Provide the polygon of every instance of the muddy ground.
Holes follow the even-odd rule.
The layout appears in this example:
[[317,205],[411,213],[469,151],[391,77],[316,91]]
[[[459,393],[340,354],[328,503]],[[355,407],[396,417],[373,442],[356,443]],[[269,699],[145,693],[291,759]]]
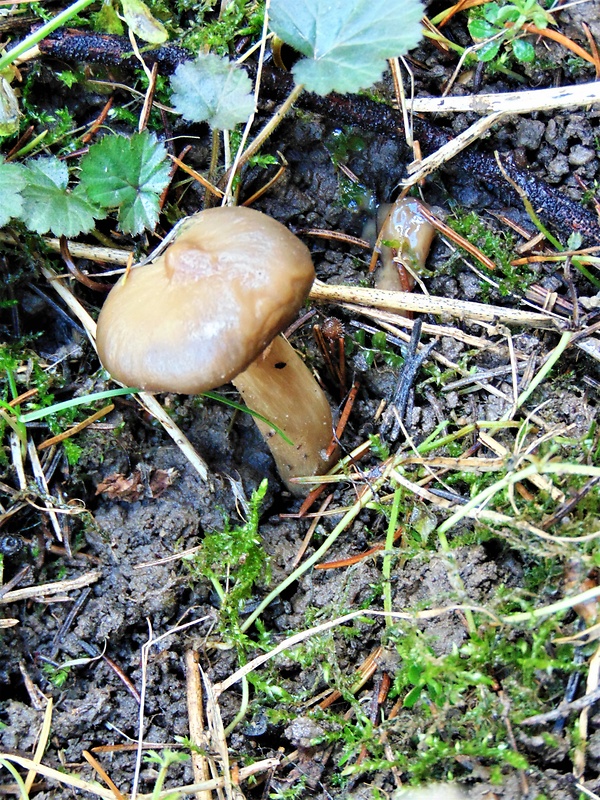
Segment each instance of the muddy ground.
[[[117,786],[126,793],[133,779],[140,704],[113,665],[140,691],[142,683],[140,656],[143,643],[193,619],[198,624],[166,637],[149,652],[143,739],[157,748],[189,734],[184,653],[193,649],[213,684],[225,679],[239,666],[235,649],[221,644],[218,599],[209,581],[192,575],[183,560],[154,563],[200,544],[206,533],[240,523],[240,509],[265,476],[270,480],[258,530],[270,566],[253,591],[256,602],[287,576],[311,521],[284,517],[301,504],[281,487],[268,452],[250,418],[208,400],[171,396],[161,398],[211,470],[208,486],[162,429],[129,399],[117,400],[113,413],[77,437],[83,453],[72,467],[56,449],[48,494],[86,510],[60,519],[61,530],[71,541],[71,558],[57,540],[45,513],[28,504],[3,518],[4,584],[29,565],[18,589],[98,571],[98,580],[50,602],[22,601],[5,605],[4,616],[19,620],[0,637],[0,736],[3,752],[31,756],[41,729],[46,697],[54,698],[52,728],[43,763],[96,778],[81,753],[102,745],[118,745],[114,752],[95,753]],[[410,773],[373,767],[342,779],[341,744],[326,744],[332,721],[311,713],[308,699],[336,686],[350,686],[357,668],[382,643],[383,622],[363,619],[351,623],[352,635],[334,634],[311,661],[281,657],[263,675],[280,693],[269,698],[264,684],[253,689],[249,713],[229,737],[230,758],[241,763],[295,752],[294,760],[242,789],[247,798],[296,796],[318,798],[398,797],[398,782],[410,781]],[[290,115],[268,144],[269,153],[282,152],[288,166],[283,176],[254,206],[296,230],[320,228],[366,237],[378,204],[391,199],[411,157],[401,139],[303,111]],[[393,609],[433,608],[467,598],[474,605],[493,604],[499,586],[517,590],[535,555],[499,536],[497,540],[467,543],[453,549],[452,559],[435,547],[394,563]],[[2,337],[10,341],[32,333],[30,349],[61,376],[65,389],[56,399],[108,387],[91,346],[50,300],[59,302],[36,268],[35,253],[6,247],[2,261],[5,275],[21,272],[9,285],[19,307],[2,309]],[[511,153],[522,166],[576,200],[599,179],[597,110],[508,117],[475,146],[481,151]],[[519,731],[516,747],[529,759],[525,772],[504,764],[498,784],[484,758],[458,759],[453,767],[435,767],[424,779],[458,778],[468,798],[579,798],[572,774],[570,734],[550,745],[538,728],[533,736]],[[261,615],[271,648],[286,635],[358,608],[381,608],[381,560],[370,557],[344,569],[308,572]],[[571,380],[546,384],[539,416],[550,425],[571,424],[570,436],[583,438],[596,418],[598,362],[570,350],[561,363]],[[377,410],[395,386],[399,372],[384,357],[366,358],[371,334],[366,332],[366,346],[349,352],[347,390],[354,380],[361,386],[341,441],[348,453],[378,431]],[[457,206],[478,211],[492,229],[503,227],[489,212],[505,213],[531,231],[531,225],[519,202],[506,203],[508,193],[451,166],[430,178],[422,188],[423,198],[445,216]],[[441,391],[420,372],[408,429],[418,444],[443,421],[499,420],[508,408],[506,402],[482,390],[468,394]],[[510,91],[594,80],[593,66],[574,62],[558,44],[539,41],[535,65],[514,67],[526,82],[475,68],[452,92]],[[445,241],[437,238],[428,264],[432,274],[423,278],[430,294],[509,305],[511,301],[453,256]],[[319,280],[329,284],[368,282],[369,252],[343,243],[307,236]],[[311,327],[334,315],[342,321],[349,340],[370,321],[336,307],[313,305],[314,315],[293,334],[292,341],[322,378],[334,405],[340,403],[340,391],[314,343]],[[363,510],[327,556],[329,561],[363,552],[385,536],[386,522],[377,509]],[[418,94],[437,94],[457,62],[428,43],[412,54]],[[445,614],[420,625],[440,657],[465,643],[469,635],[462,614]],[[600,5],[596,1],[559,13],[560,29],[586,47],[582,20],[600,41]],[[445,336],[436,349],[448,359],[485,369],[508,363],[496,355],[467,356],[467,345]],[[389,743],[404,750],[426,732],[422,718],[401,707]],[[83,84],[62,100],[81,118],[92,119],[106,100]],[[541,331],[515,332],[514,347],[534,355],[551,349],[557,337]],[[201,171],[207,167],[207,131],[176,124],[174,135],[194,135],[189,162]],[[381,656],[375,676],[358,694],[367,709],[385,671],[393,676],[399,658],[390,647]],[[546,261],[532,265],[539,284],[570,297],[560,266]],[[594,714],[585,780],[590,792],[600,789],[600,760]],[[43,667],[89,656],[91,647],[108,658],[73,667],[59,686]],[[133,496],[96,491],[109,477],[132,475],[138,469]],[[40,93],[48,99],[60,87],[51,73],[58,65],[51,58],[37,65]],[[20,501],[9,451],[3,477],[5,512]],[[472,114],[438,116],[434,122],[456,135],[477,119]],[[236,686],[219,699],[225,726],[239,709],[240,694]],[[38,776],[37,798],[68,797],[72,791]],[[190,186],[178,202],[189,213],[201,207],[203,193]],[[330,508],[345,507],[356,500],[353,486],[341,484]],[[169,771],[170,786],[194,781],[188,762]],[[155,766],[143,764],[139,789],[150,792],[156,781]],[[94,314],[103,299],[78,285],[74,290]],[[321,518],[316,531],[318,543],[339,521],[340,515]],[[245,197],[266,179],[263,170],[245,175]],[[461,44],[469,43],[463,22],[457,19],[448,30]],[[168,471],[168,484],[153,492],[146,477]],[[580,276],[572,277],[579,295],[593,295],[596,290]],[[360,185],[351,192],[339,163],[354,173]],[[510,377],[499,377],[494,385],[510,397]],[[30,430],[35,442],[49,435],[42,425]],[[453,571],[460,575],[465,592],[458,597]],[[380,463],[373,455],[361,465],[365,471]],[[23,368],[18,389],[25,392],[29,378]],[[350,706],[340,700],[335,725]],[[402,347],[391,341],[388,351],[402,355]],[[249,642],[247,658],[261,652]],[[544,711],[561,701],[556,692]],[[560,597],[560,568],[554,598]]]

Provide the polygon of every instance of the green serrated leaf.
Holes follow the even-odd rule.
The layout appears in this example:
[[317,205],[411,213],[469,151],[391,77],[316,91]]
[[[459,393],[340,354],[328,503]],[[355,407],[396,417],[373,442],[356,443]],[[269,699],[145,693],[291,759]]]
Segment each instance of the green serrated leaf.
[[144,131],[129,138],[117,135],[105,136],[102,141],[92,146],[81,162],[81,182],[91,200],[106,209],[117,208],[120,227],[125,233],[140,234],[145,228],[152,229],[158,220],[159,210],[159,195],[168,184],[170,167],[166,157],[166,150],[153,134]]
[[535,58],[535,49],[531,43],[523,39],[515,39],[512,43],[513,54],[519,62],[526,63],[531,63]]
[[121,0],[123,12],[123,16],[127,24],[134,34],[143,40],[152,44],[163,44],[168,38],[168,32],[162,23],[155,19],[147,5],[141,0]]
[[23,168],[26,185],[22,188],[23,206],[19,215],[30,230],[42,234],[52,231],[53,235],[72,237],[92,229],[97,218],[101,218],[105,215],[87,196],[83,187],[79,186],[72,191],[67,189],[69,177],[67,166],[54,156],[36,158]]
[[518,9],[514,7],[509,5],[501,9],[498,14],[496,20],[497,25],[502,26],[509,22],[515,22],[519,19],[520,15]]
[[270,11],[270,24],[275,33],[284,41],[307,57],[297,63],[293,71],[295,81],[321,96],[333,91],[345,93],[367,88],[380,79],[386,65],[386,59],[401,55],[417,45],[422,35],[420,21],[424,10],[419,0],[405,0],[399,3],[386,0],[297,0],[292,4],[285,0],[272,0]]
[[23,202],[21,192],[25,185],[25,174],[22,166],[18,164],[4,163],[0,165],[0,195],[2,198],[2,203],[0,203],[0,228],[8,223],[11,217],[18,217],[22,214]]
[[231,130],[239,123],[246,122],[255,107],[254,97],[250,94],[253,85],[246,73],[232,64],[226,57],[222,58],[213,54],[200,54],[194,62],[185,62],[178,66],[171,80],[173,92],[172,101],[176,109],[185,119],[196,122],[207,122],[212,128],[222,130]]
[[532,21],[535,26],[540,29],[545,29],[549,25],[556,25],[556,20],[544,9],[540,8],[539,11],[537,9],[532,15]]

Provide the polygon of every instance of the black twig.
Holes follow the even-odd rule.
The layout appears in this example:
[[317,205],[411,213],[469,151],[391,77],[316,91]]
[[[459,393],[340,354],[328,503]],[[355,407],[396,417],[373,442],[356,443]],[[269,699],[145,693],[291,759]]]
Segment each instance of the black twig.
[[532,716],[523,720],[518,724],[525,726],[541,725],[551,721],[566,718],[571,714],[582,710],[596,703],[600,698],[600,688],[588,694],[571,702],[563,702],[553,710],[542,714]]
[[437,344],[435,340],[418,349],[422,328],[422,319],[415,320],[408,346],[404,364],[399,374],[397,383],[389,406],[384,415],[379,434],[384,438],[389,430],[388,440],[393,441],[399,436],[400,422],[405,423],[412,388],[419,370]]

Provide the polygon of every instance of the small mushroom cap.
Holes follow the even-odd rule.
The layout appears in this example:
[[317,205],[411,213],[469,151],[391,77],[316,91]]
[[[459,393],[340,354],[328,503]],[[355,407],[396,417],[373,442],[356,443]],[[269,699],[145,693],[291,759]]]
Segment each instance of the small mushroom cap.
[[295,317],[309,292],[314,278],[314,269],[308,248],[282,224],[260,212],[242,207],[221,207],[203,211],[191,217],[173,243],[152,263],[134,270],[119,280],[108,296],[98,319],[97,336],[98,353],[105,368],[120,382],[150,391],[168,391],[193,394],[207,391],[227,382],[244,370]]

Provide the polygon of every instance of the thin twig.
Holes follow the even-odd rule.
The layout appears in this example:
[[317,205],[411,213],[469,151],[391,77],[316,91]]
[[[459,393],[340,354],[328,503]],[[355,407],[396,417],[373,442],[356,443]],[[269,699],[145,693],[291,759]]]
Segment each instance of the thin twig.
[[529,726],[544,725],[549,722],[568,717],[573,713],[577,712],[594,704],[600,700],[600,687],[592,692],[571,702],[562,702],[554,709],[548,712],[531,716],[521,720],[518,724],[522,726]]

